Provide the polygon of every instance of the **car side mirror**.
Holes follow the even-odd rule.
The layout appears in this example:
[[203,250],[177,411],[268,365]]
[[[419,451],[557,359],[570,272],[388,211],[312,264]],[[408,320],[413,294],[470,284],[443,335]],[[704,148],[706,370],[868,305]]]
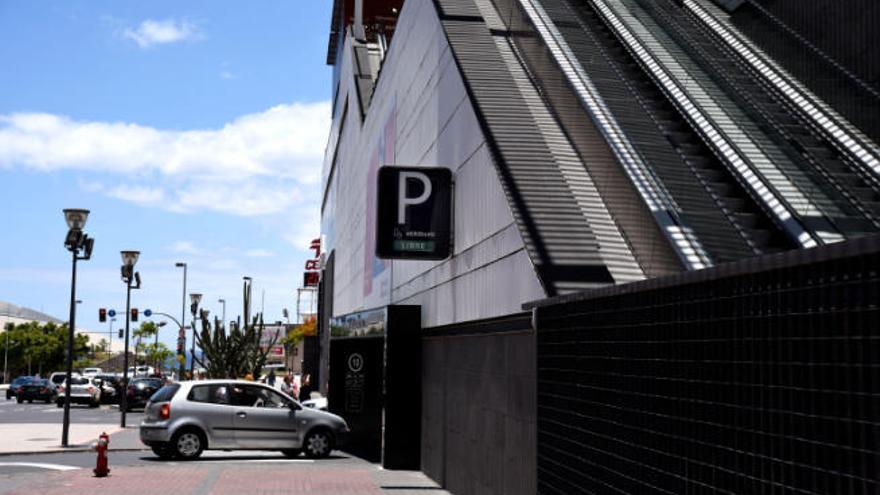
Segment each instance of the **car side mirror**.
[[299,410],[302,408],[295,402],[292,401],[288,403],[288,408],[294,412]]

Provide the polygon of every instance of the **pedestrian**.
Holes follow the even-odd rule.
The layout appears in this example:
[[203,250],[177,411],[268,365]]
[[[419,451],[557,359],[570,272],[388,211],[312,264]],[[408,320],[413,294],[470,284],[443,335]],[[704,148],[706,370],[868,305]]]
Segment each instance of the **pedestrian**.
[[245,381],[249,381],[253,382],[254,380],[254,375],[251,373],[247,373],[244,379]]
[[274,369],[271,369],[267,379],[267,382],[270,387],[274,387],[275,385],[276,380],[276,376],[274,372]]
[[285,393],[285,394],[293,396],[293,388],[291,383],[291,379],[290,375],[285,375],[282,380],[281,387],[281,392]]
[[294,376],[291,380],[291,396],[298,400],[299,400],[299,395],[301,387],[301,376]]
[[304,374],[302,380],[299,392],[299,396],[300,402],[310,399],[311,386],[310,381],[310,374]]

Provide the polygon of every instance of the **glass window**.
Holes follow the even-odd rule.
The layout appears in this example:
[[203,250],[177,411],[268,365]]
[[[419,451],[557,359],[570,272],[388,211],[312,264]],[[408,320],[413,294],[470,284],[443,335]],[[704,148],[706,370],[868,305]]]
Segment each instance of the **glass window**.
[[154,394],[150,399],[151,402],[166,402],[171,400],[174,396],[180,387],[180,384],[171,384],[164,386]]
[[234,385],[233,404],[237,406],[248,407],[279,408],[283,408],[288,407],[288,402],[284,397],[277,393],[264,387],[245,385]]
[[229,404],[228,395],[228,386],[224,384],[214,384],[212,385],[202,385],[194,386],[187,398],[189,401],[205,403],[220,404]]

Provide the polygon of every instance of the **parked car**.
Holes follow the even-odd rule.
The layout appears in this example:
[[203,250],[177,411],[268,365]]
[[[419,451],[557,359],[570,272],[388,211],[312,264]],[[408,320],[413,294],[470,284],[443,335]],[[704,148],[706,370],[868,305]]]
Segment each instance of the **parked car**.
[[311,399],[302,402],[302,406],[306,407],[325,411],[328,410],[328,399],[325,397],[319,397]]
[[31,403],[35,400],[42,401],[48,404],[56,400],[58,394],[56,389],[50,381],[46,379],[34,379],[23,384],[20,389],[16,391],[16,399],[18,403],[26,402]]
[[[70,384],[70,404],[86,404],[94,408],[99,407],[101,399],[101,390],[102,380],[89,377],[72,377]],[[56,399],[56,406],[63,407],[65,399],[65,389],[67,382],[61,384],[61,388]]]
[[9,400],[16,396],[18,390],[20,390],[27,383],[35,379],[34,377],[28,376],[21,376],[14,379],[6,391],[6,399]]
[[[50,375],[49,379],[53,384],[59,392],[66,378],[66,372],[55,372]],[[77,372],[73,372],[71,376],[74,378],[78,378],[82,376]]]
[[138,366],[136,367],[128,367],[128,373],[129,377],[149,377],[155,375],[155,371],[153,367],[149,366]]
[[94,376],[94,378],[100,379],[102,383],[101,389],[102,393],[101,398],[103,403],[116,403],[122,391],[122,380],[114,374],[102,373]]
[[145,409],[144,418],[140,425],[140,439],[160,458],[196,459],[205,449],[242,449],[279,450],[287,457],[294,457],[303,452],[310,458],[325,458],[334,447],[344,443],[351,430],[342,418],[328,412],[305,408],[291,397],[263,384],[246,381],[220,380],[202,381],[188,381],[167,385],[152,396]]
[[156,378],[136,378],[130,382],[127,392],[126,403],[127,411],[136,408],[145,407],[151,396],[164,386],[164,381]]
[[84,368],[82,371],[82,375],[85,376],[95,376],[102,373],[103,372],[102,368],[93,367],[91,368]]

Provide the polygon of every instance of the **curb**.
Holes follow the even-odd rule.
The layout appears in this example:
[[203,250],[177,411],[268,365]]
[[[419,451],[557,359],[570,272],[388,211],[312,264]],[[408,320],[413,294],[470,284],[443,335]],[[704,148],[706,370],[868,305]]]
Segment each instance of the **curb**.
[[[37,455],[46,454],[69,453],[93,452],[93,450],[90,446],[86,447],[77,446],[77,447],[51,449],[38,451],[1,452],[0,453],[0,457],[15,455]],[[109,449],[109,452],[128,452],[149,451],[149,448],[143,447],[145,448],[127,448]]]

